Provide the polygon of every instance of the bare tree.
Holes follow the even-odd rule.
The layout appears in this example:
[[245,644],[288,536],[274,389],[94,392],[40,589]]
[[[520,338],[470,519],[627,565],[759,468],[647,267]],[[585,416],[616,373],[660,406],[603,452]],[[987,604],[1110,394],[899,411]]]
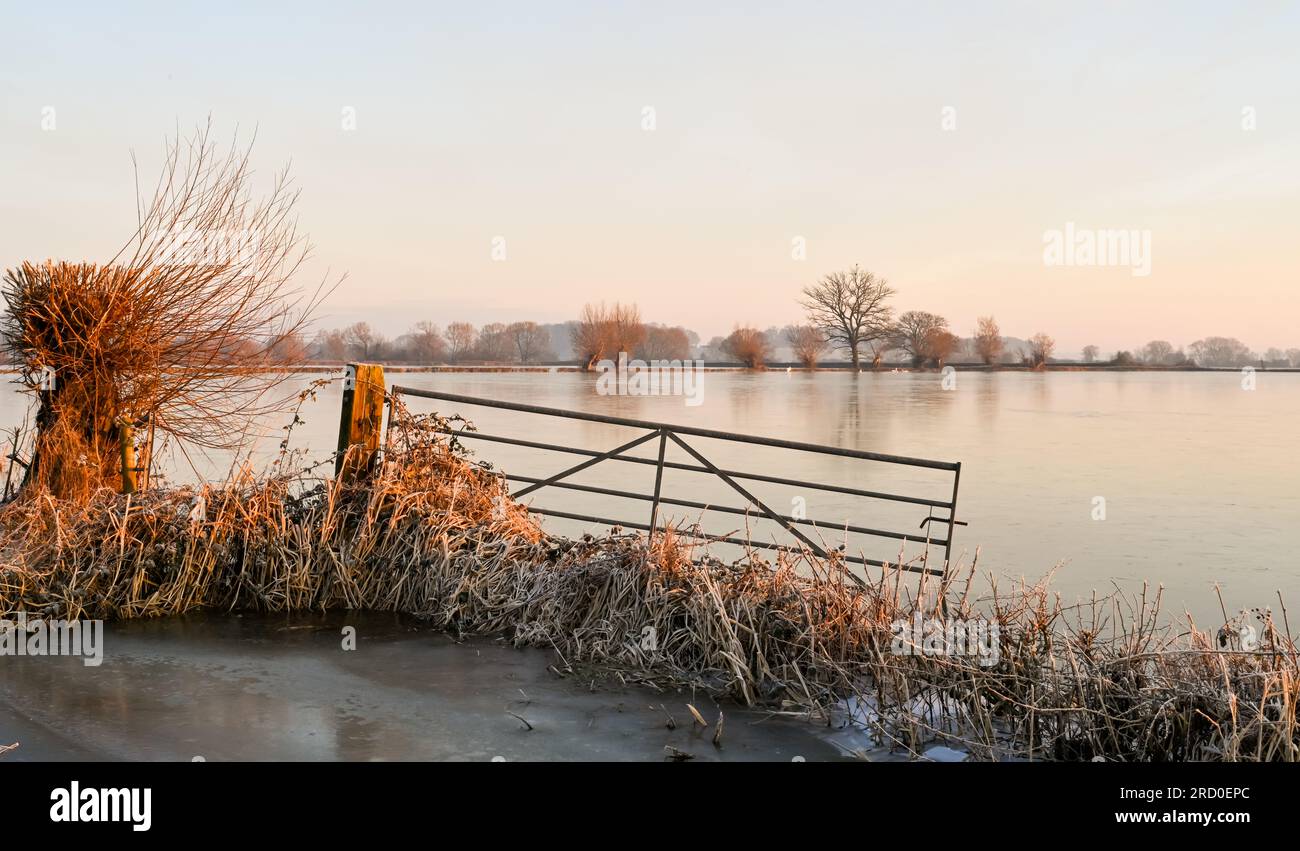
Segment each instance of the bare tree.
[[1235,338],[1209,337],[1192,343],[1189,347],[1189,355],[1201,367],[1238,367],[1247,365],[1256,359],[1253,352],[1244,344]]
[[345,329],[345,338],[352,355],[362,360],[368,360],[377,356],[383,344],[383,338],[365,322],[357,322]]
[[516,355],[520,363],[525,364],[534,363],[546,357],[550,346],[550,336],[537,322],[525,321],[513,323],[506,328],[506,334],[514,346]]
[[667,327],[652,325],[646,327],[645,339],[637,355],[647,361],[656,360],[685,360],[690,358],[691,348],[690,338],[686,330],[680,327]]
[[609,313],[609,340],[612,353],[626,352],[630,358],[641,347],[646,337],[646,328],[641,319],[639,308],[635,304],[623,305],[615,303]]
[[463,361],[471,356],[475,347],[477,339],[477,333],[475,327],[469,322],[453,322],[448,325],[444,335],[449,359],[455,364]]
[[762,370],[770,353],[769,345],[766,335],[760,330],[750,327],[738,327],[721,343],[724,351],[748,368]]
[[269,348],[272,359],[278,364],[289,366],[303,364],[308,361],[308,347],[300,332],[294,331],[285,334],[270,343]]
[[944,329],[936,328],[927,333],[922,343],[922,349],[926,362],[942,367],[959,345],[960,339],[955,335]]
[[4,275],[3,294],[9,309],[3,321],[3,340],[12,357],[34,371],[53,370],[56,389],[44,395],[37,416],[36,468],[28,473],[61,497],[78,495],[113,482],[119,473],[119,424],[149,420],[153,429],[178,443],[228,449],[244,442],[255,419],[283,408],[293,393],[271,394],[290,374],[276,367],[275,343],[300,331],[329,287],[300,290],[293,279],[311,249],[306,237],[297,232],[293,212],[298,196],[286,169],[275,176],[269,194],[258,201],[250,196],[250,147],[234,143],[225,153],[212,141],[210,124],[184,139],[167,141],[160,177],[151,197],[137,193],[137,225],[128,242],[104,264],[26,263]]
[[632,355],[641,348],[647,337],[646,327],[641,320],[639,310],[635,304],[623,305],[616,303],[608,309],[603,303],[599,306],[585,305],[578,321],[571,330],[571,340],[575,353],[583,362],[586,369],[594,369],[598,361],[608,358],[615,359],[620,351]]
[[1161,340],[1152,340],[1143,347],[1142,354],[1143,360],[1149,365],[1164,365],[1170,363],[1175,349],[1169,342]]
[[825,275],[818,284],[804,288],[802,304],[811,323],[821,329],[828,343],[849,352],[854,370],[860,369],[860,349],[871,342],[885,337],[888,332],[892,310],[885,302],[895,293],[885,280],[855,266],[851,270]]
[[609,313],[603,303],[599,305],[585,304],[577,322],[571,329],[571,342],[575,354],[583,363],[587,370],[594,369],[597,362],[605,358],[610,345],[609,332]]
[[409,353],[413,361],[422,364],[430,364],[442,361],[446,353],[446,345],[439,327],[430,321],[420,321],[414,325],[408,336]]
[[490,323],[485,325],[480,329],[475,350],[476,355],[482,360],[492,362],[503,362],[512,360],[514,356],[514,344],[506,324],[502,323]]
[[789,326],[785,331],[785,337],[796,359],[805,367],[809,369],[815,369],[821,354],[826,350],[827,342],[821,329],[811,325]]
[[899,316],[891,331],[893,346],[907,353],[911,358],[913,365],[922,365],[931,357],[927,347],[936,332],[948,330],[948,321],[941,316],[923,311],[908,311]]
[[978,318],[974,342],[975,353],[987,366],[999,361],[1004,348],[1004,343],[998,324],[993,316]]
[[1084,363],[1093,363],[1100,357],[1100,350],[1098,346],[1089,344],[1085,346],[1082,351]]
[[725,360],[727,353],[725,349],[726,338],[719,336],[715,336],[701,346],[701,357],[706,360],[713,361]]
[[1035,368],[1044,366],[1051,357],[1055,348],[1055,340],[1044,333],[1039,332],[1029,339],[1031,363]]
[[318,333],[314,342],[316,350],[316,358],[333,361],[344,361],[347,357],[347,345],[346,334],[340,329],[323,330]]

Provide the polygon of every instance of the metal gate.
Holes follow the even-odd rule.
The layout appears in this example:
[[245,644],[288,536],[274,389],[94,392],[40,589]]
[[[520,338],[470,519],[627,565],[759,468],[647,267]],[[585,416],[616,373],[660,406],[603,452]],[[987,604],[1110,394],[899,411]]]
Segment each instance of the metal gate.
[[[659,526],[660,506],[668,505],[733,515],[760,516],[779,525],[812,553],[824,558],[828,555],[824,547],[805,534],[800,527],[841,531],[943,548],[944,570],[843,554],[845,563],[900,567],[911,571],[942,575],[952,557],[954,526],[967,524],[955,519],[961,462],[948,462],[870,452],[720,431],[425,390],[395,385],[390,389],[393,396],[417,397],[467,406],[501,409],[531,415],[587,421],[636,429],[643,434],[604,451],[460,429],[441,429],[461,439],[470,439],[585,457],[582,461],[544,478],[502,472],[505,479],[524,485],[511,495],[519,499],[547,487],[650,502],[647,522],[529,506],[527,510],[541,515],[646,531],[652,535],[666,527]],[[951,498],[937,499],[773,476],[755,472],[719,468],[686,440],[693,437],[847,458],[867,462],[925,468],[952,473]],[[916,530],[898,531],[779,514],[740,483],[761,482],[823,491],[867,499],[912,504],[927,512]],[[747,503],[745,507],[718,505],[663,494],[663,472],[667,469],[707,474],[723,481]],[[655,466],[654,492],[642,493],[566,481],[576,474],[605,461]],[[676,533],[710,541],[778,550],[798,549],[771,542],[708,534],[697,528],[675,528]],[[683,463],[664,460],[669,443],[681,448],[695,463]],[[651,441],[657,445],[657,459],[625,454]],[[931,525],[937,523],[943,528],[942,538],[931,536]]]

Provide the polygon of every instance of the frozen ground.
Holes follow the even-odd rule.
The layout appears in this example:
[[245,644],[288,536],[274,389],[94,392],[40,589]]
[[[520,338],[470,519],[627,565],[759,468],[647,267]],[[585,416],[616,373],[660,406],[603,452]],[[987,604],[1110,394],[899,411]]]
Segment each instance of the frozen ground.
[[[356,760],[664,760],[670,747],[699,761],[810,761],[842,759],[862,743],[852,733],[727,704],[721,749],[711,744],[719,707],[702,693],[658,692],[647,686],[559,675],[547,669],[559,659],[546,650],[519,650],[482,637],[459,645],[446,635],[398,617],[337,614],[327,618],[210,616],[109,624],[103,639],[103,664],[89,668],[77,657],[0,657],[0,745],[20,744],[0,760]],[[356,650],[343,650],[344,626],[356,628]],[[708,730],[694,724],[686,703],[692,703],[710,723]],[[676,719],[676,729],[667,728],[668,712]]]

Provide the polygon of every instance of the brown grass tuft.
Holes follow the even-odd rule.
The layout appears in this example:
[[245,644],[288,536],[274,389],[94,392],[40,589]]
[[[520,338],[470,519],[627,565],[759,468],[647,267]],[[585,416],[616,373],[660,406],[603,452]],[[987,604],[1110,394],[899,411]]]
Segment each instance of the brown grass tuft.
[[[362,609],[408,612],[452,632],[497,635],[558,651],[563,671],[613,672],[624,680],[695,686],[751,704],[838,724],[851,718],[881,745],[919,754],[932,742],[956,743],[980,759],[1157,760],[1296,760],[1300,755],[1296,708],[1299,694],[1296,644],[1267,610],[1240,616],[1217,634],[1162,625],[1159,596],[1095,600],[1084,606],[1064,607],[1045,583],[973,594],[974,565],[941,581],[888,569],[865,581],[838,560],[791,552],[724,563],[669,531],[653,538],[621,533],[570,540],[548,536],[508,494],[499,474],[467,458],[436,416],[409,416],[398,406],[388,449],[372,480],[351,487],[287,471],[267,479],[244,472],[219,485],[122,495],[103,488],[86,502],[62,501],[34,488],[0,510],[0,614],[118,618],[166,616],[199,609],[275,612]],[[941,623],[985,619],[999,627],[995,664],[969,656],[898,652],[899,626],[918,618]],[[1247,651],[1232,642],[1243,617],[1258,624],[1259,647]]]

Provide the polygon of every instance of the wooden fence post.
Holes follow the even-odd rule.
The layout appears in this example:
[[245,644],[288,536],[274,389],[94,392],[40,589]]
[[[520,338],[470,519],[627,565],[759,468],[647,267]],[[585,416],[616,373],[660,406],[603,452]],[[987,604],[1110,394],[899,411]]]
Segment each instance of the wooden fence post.
[[[336,476],[342,480],[353,479],[368,472],[378,450],[382,428],[386,385],[382,366],[377,364],[353,363],[346,366],[336,466]],[[364,448],[349,452],[350,448],[359,445]]]

